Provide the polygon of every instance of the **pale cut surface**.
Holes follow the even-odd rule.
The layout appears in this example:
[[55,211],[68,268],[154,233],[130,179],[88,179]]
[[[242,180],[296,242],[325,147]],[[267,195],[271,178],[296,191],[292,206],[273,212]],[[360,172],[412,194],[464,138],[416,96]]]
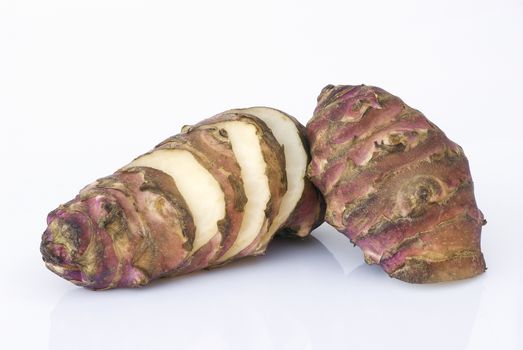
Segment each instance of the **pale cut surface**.
[[307,165],[307,154],[305,150],[296,125],[288,116],[280,111],[266,107],[254,107],[239,110],[242,112],[253,115],[263,121],[271,130],[276,139],[284,148],[285,160],[285,168],[287,180],[287,191],[282,199],[279,213],[272,223],[267,237],[272,237],[275,232],[285,223],[294,210],[302,196],[304,190]]
[[190,152],[184,150],[172,149],[167,150],[161,149],[140,157],[129,164],[125,168],[141,166],[153,168],[161,171],[171,176],[176,184],[179,191],[184,198],[192,214],[195,225],[195,237],[191,253],[195,252],[201,247],[212,239],[218,232],[218,221],[225,217],[225,199],[224,194],[219,184],[216,180],[194,157]]
[[255,240],[260,233],[266,219],[265,212],[268,203],[271,197],[268,178],[266,174],[266,164],[263,156],[259,138],[254,125],[245,122],[237,121],[230,121],[209,125],[212,127],[217,127],[225,130],[227,134],[237,161],[241,169],[241,176],[243,180],[245,194],[247,198],[247,202],[244,208],[244,215],[240,229],[236,240],[229,250],[217,261],[221,263],[233,257],[246,248]]

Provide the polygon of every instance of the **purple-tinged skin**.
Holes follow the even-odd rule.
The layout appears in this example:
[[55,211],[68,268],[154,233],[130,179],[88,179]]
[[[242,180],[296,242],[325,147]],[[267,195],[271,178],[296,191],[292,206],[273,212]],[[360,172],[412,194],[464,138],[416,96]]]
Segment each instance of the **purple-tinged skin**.
[[407,106],[402,100],[379,88],[367,86],[329,86],[322,90],[312,119],[307,126],[307,133],[311,146],[312,161],[308,169],[309,177],[322,193],[327,203],[326,220],[362,249],[367,263],[380,264],[390,276],[412,283],[436,282],[468,278],[484,272],[486,268],[480,245],[481,226],[486,222],[476,204],[468,162],[461,148],[450,140],[420,112]]
[[148,283],[152,280],[171,274],[185,261],[191,248],[195,229],[190,212],[171,178],[167,175],[157,170],[145,167],[139,167],[121,171],[101,179],[83,189],[76,198],[51,213],[48,218],[48,227],[42,238],[41,251],[47,266],[50,270],[78,285],[97,290],[119,287],[137,287]]
[[282,236],[294,236],[302,238],[307,236],[324,222],[325,211],[326,207],[322,196],[313,184],[307,180],[305,186],[303,194],[296,207],[280,230],[276,233]]
[[117,172],[117,175],[127,187],[130,193],[134,194],[133,198],[135,211],[141,219],[144,229],[141,233],[152,237],[139,242],[139,254],[133,254],[129,263],[141,270],[146,272],[150,280],[169,275],[178,268],[180,264],[188,258],[188,254],[192,246],[195,228],[190,211],[171,177],[158,170],[146,167],[136,167]]
[[110,198],[100,195],[96,195],[78,202],[72,201],[50,213],[48,217],[49,225],[42,238],[41,251],[47,267],[52,271],[78,285],[87,286],[94,289],[100,289],[107,288],[115,275],[118,262],[111,240],[105,228],[100,224],[107,215],[105,206],[112,202]]

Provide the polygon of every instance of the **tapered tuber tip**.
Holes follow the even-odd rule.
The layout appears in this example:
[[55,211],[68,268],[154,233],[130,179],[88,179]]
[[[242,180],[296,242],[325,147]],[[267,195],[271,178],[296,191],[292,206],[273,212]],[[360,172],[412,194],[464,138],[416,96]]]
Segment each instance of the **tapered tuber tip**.
[[47,220],[48,226],[43,234],[40,249],[42,256],[47,268],[61,277],[79,285],[94,289],[103,289],[109,287],[115,275],[115,268],[118,264],[111,242],[112,238],[107,231],[106,225],[112,219],[115,203],[114,199],[107,195],[97,195],[90,198],[78,198],[50,213]]
[[77,284],[84,284],[82,279],[81,266],[78,261],[78,257],[84,252],[88,243],[89,237],[88,223],[89,219],[85,214],[78,212],[68,212],[62,209],[58,209],[49,215],[48,220],[48,226],[42,237],[40,249],[44,261],[49,269],[60,276],[69,280]]

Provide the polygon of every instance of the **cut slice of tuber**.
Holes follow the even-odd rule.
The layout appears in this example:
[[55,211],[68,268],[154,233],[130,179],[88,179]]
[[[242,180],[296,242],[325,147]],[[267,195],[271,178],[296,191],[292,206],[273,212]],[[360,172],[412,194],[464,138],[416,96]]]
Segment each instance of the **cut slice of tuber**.
[[217,262],[224,262],[248,247],[258,236],[264,225],[266,219],[265,214],[265,210],[271,198],[268,179],[266,172],[266,164],[262,152],[259,139],[256,128],[251,124],[240,121],[230,121],[221,123],[213,124],[213,126],[224,131],[231,143],[231,145],[241,170],[241,176],[243,180],[245,193],[247,200],[244,209],[244,217],[236,240],[230,248],[221,257]]
[[217,223],[225,217],[225,201],[224,194],[219,184],[216,180],[194,157],[190,152],[184,150],[172,149],[159,149],[147,154],[139,157],[123,169],[135,167],[150,167],[161,171],[171,176],[185,200],[192,214],[196,229],[195,237],[192,248],[191,253],[196,251],[209,241],[219,232]]
[[260,245],[266,244],[266,241],[272,237],[287,221],[299,202],[304,192],[306,177],[306,172],[308,161],[308,156],[298,128],[295,121],[288,115],[278,110],[266,107],[251,107],[253,108],[239,109],[240,112],[252,115],[262,120],[271,130],[276,139],[283,148],[285,156],[285,168],[287,180],[287,190],[283,197],[278,215],[274,219],[270,226],[268,234]]
[[219,183],[225,195],[226,205],[226,217],[217,224],[221,234],[220,240],[212,239],[176,270],[175,274],[183,274],[213,265],[234,243],[238,235],[243,218],[245,205],[247,201],[242,180],[240,167],[237,161],[230,142],[222,130],[215,128],[189,128],[184,132],[169,138],[156,147],[159,149],[177,149],[189,151],[196,158],[200,164],[206,168]]

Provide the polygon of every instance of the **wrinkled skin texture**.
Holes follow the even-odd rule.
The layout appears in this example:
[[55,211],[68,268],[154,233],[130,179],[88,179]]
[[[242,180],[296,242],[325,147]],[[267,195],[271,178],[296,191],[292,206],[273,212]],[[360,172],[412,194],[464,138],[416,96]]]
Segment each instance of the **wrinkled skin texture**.
[[[159,170],[148,167],[126,167],[85,187],[75,198],[50,213],[47,220],[48,226],[42,237],[41,252],[47,267],[56,274],[78,285],[97,290],[124,287],[136,287],[145,285],[158,278],[183,274],[220,265],[241,257],[263,254],[271,237],[266,237],[270,224],[278,212],[281,200],[287,186],[284,165],[283,150],[265,124],[253,116],[239,114],[223,113],[191,127],[184,127],[182,133],[169,138],[161,143],[153,150],[176,149],[188,151],[218,181],[225,198],[225,217],[217,223],[218,230],[209,241],[196,251],[192,252],[196,231],[191,212],[172,177]],[[219,258],[232,246],[238,236],[247,200],[240,169],[226,133],[212,124],[238,119],[256,127],[264,160],[266,164],[271,198],[265,211],[265,222],[257,237],[250,245],[228,260],[218,262]],[[292,230],[304,236],[323,218],[321,198],[316,189],[310,188],[305,191],[300,205],[282,230]],[[295,215],[303,215],[301,222]]]
[[308,169],[308,175],[324,196],[327,204],[326,221],[350,238],[353,243],[362,249],[367,263],[380,265],[392,277],[412,283],[425,283],[464,279],[480,274],[486,270],[484,259],[480,249],[481,228],[486,222],[476,204],[468,162],[461,148],[450,140],[420,112],[407,106],[402,100],[377,87],[363,86],[329,86],[322,89],[313,117],[307,126],[307,133],[311,146],[312,161]]

